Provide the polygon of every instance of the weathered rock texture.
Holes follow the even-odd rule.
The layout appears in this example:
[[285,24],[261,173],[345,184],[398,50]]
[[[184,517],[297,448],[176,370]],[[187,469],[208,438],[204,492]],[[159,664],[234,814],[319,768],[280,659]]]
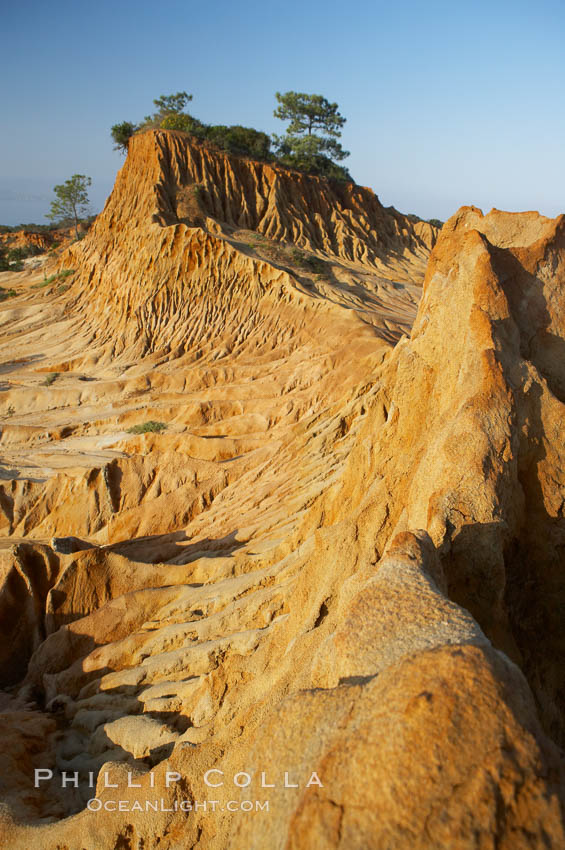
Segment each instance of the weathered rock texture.
[[[325,848],[562,848],[563,844],[563,637],[562,633],[565,461],[561,430],[565,389],[564,220],[463,208],[445,225],[432,252],[420,291],[424,261],[436,235],[382,208],[372,193],[209,152],[174,134],[159,132],[136,137],[113,194],[90,234],[63,256],[64,266],[76,269],[68,291],[33,289],[21,278],[22,295],[3,309],[3,451],[1,613],[4,746],[0,843],[11,848],[170,848]],[[88,811],[85,801],[95,796],[104,801],[164,800],[166,811]],[[33,789],[33,767],[81,772],[81,787],[61,790],[59,781]],[[168,423],[163,433],[129,434],[127,427],[149,419]],[[217,801],[216,810],[174,811],[174,800]],[[229,811],[236,803],[268,800],[270,811]],[[223,770],[224,786],[206,787],[205,771]],[[250,787],[233,785],[240,772],[250,774]],[[120,789],[103,788],[105,771]],[[166,771],[182,776],[167,789]],[[127,789],[127,770],[140,787]]]
[[0,233],[0,244],[4,246],[8,249],[21,248],[34,248],[43,251],[48,251],[55,241],[54,235],[49,232],[44,233],[22,230],[11,232]]

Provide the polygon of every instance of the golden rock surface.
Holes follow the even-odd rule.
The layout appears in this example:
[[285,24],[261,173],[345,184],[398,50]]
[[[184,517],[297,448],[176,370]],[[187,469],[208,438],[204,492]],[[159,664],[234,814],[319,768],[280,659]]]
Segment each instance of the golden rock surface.
[[[383,207],[372,192],[209,151],[174,132],[137,135],[107,205],[86,237],[67,248],[59,266],[75,273],[42,286],[42,271],[0,275],[19,295],[0,304],[0,435],[0,709],[5,739],[0,762],[0,846],[16,850],[186,850],[292,850],[446,848],[466,850],[563,848],[563,648],[565,457],[562,425],[565,399],[565,219],[463,208],[438,231]],[[149,421],[166,423],[167,429],[132,435],[127,429]],[[269,811],[229,810],[246,801],[269,801]],[[79,788],[61,788],[61,771],[80,774]],[[52,769],[53,780],[33,788],[34,769]],[[217,803],[185,812],[180,801]],[[144,805],[156,799],[164,803],[156,813]],[[103,809],[120,799],[122,812]]]

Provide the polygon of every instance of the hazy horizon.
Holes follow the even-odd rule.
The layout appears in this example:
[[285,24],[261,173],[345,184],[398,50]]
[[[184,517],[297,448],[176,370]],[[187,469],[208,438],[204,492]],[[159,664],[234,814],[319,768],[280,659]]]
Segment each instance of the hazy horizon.
[[195,96],[188,110],[205,122],[250,125],[270,133],[283,133],[285,125],[273,117],[276,91],[296,90],[322,94],[337,103],[347,120],[341,142],[352,155],[344,162],[357,183],[374,189],[383,204],[425,218],[446,218],[464,204],[513,210],[534,209],[551,217],[564,210],[565,178],[559,164],[565,129],[564,111],[557,108],[565,80],[562,47],[565,13],[559,3],[545,0],[536,5],[502,0],[493,7],[482,0],[467,8],[437,0],[424,5],[413,0],[393,9],[383,3],[354,2],[347,12],[335,2],[300,4],[293,0],[284,7],[262,7],[260,12],[248,1],[235,7],[223,1],[205,9],[201,4],[169,0],[158,8],[146,0],[114,6],[103,0],[94,9],[63,0],[49,6],[34,1],[9,7],[4,14],[4,125],[0,140],[0,224],[46,223],[53,187],[76,172],[92,176],[92,212],[101,210],[124,158],[112,149],[110,126],[123,120],[139,121],[153,110],[153,98],[184,89]]

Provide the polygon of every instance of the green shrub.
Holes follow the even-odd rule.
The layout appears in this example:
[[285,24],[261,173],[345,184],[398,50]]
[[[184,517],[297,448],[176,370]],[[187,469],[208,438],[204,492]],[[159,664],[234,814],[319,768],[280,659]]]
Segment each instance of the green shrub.
[[56,372],[54,373],[50,373],[46,378],[44,382],[43,382],[45,386],[51,386],[55,381],[58,377],[60,373]]
[[43,253],[42,249],[34,245],[28,245],[30,246],[12,248],[7,251],[7,258],[9,262],[19,262],[26,258],[36,256]]
[[[250,127],[246,127],[239,125],[225,127],[211,127],[212,134],[216,131],[217,144],[225,150],[231,153],[245,155],[258,159],[269,159],[270,155],[271,139],[267,134]],[[211,139],[214,140],[213,134]]]
[[[37,284],[33,285],[32,289],[37,289],[45,287],[56,282],[64,281],[68,277],[73,274],[74,274],[75,270],[73,269],[66,269],[68,270],[63,270],[52,275]],[[67,289],[69,285],[65,287]]]
[[286,253],[284,248],[280,245],[276,244],[264,244],[263,249],[264,253],[273,261],[281,263],[288,262],[288,257]]
[[443,227],[444,222],[436,218],[433,218],[428,220],[429,224],[436,227],[441,228]]
[[125,154],[127,153],[129,140],[138,128],[131,122],[125,121],[111,126],[111,134],[112,138],[115,143],[114,150],[118,150]]
[[159,433],[167,429],[167,424],[159,421],[151,420],[131,427],[127,429],[128,433],[133,434],[155,433]]
[[271,146],[271,139],[267,134],[250,127],[245,127],[241,125],[206,125],[189,115],[182,115],[167,116],[161,127],[165,129],[177,129],[182,130],[198,140],[203,141],[215,148],[237,155],[247,156],[257,159],[270,161],[273,157],[270,150]]
[[320,275],[326,272],[326,263],[318,257],[312,256],[308,256],[298,249],[294,248],[291,253],[292,260],[295,264],[304,269]]
[[31,287],[33,289],[37,289],[42,288],[49,285],[54,282],[57,278],[56,274],[51,276],[36,284]]
[[8,290],[1,288],[0,289],[0,301],[3,300],[7,299],[7,298],[16,296],[17,294],[16,290],[12,289],[8,289]]
[[21,260],[16,258],[16,259],[10,257],[11,251],[8,251],[4,246],[0,245],[0,271],[19,271],[23,269],[23,264]]
[[285,153],[280,149],[276,160],[287,167],[309,174],[326,178],[340,182],[354,182],[347,169],[343,166],[337,164],[328,157],[322,154],[303,156],[290,153]]
[[197,119],[187,113],[172,113],[168,115],[161,121],[160,126],[163,129],[175,130],[185,132],[191,134],[196,134],[204,125]]
[[[242,235],[245,244],[250,248],[254,250],[261,248],[265,249],[269,244],[268,240],[260,234],[252,232],[251,233],[248,232]],[[253,241],[246,241],[251,240]]]

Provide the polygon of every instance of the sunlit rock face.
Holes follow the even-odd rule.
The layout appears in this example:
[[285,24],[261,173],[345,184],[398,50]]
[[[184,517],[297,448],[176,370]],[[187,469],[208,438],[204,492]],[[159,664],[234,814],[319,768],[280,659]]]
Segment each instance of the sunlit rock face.
[[[562,848],[563,647],[565,452],[562,429],[565,394],[564,220],[463,208],[438,232],[382,207],[373,192],[210,151],[176,133],[154,132],[136,137],[107,204],[89,234],[61,257],[69,286],[40,286],[29,272],[14,278],[21,294],[0,306],[2,342],[0,537],[0,708],[5,737],[0,772],[0,845],[20,850],[315,848]],[[166,423],[163,430],[128,431],[149,421]]]

